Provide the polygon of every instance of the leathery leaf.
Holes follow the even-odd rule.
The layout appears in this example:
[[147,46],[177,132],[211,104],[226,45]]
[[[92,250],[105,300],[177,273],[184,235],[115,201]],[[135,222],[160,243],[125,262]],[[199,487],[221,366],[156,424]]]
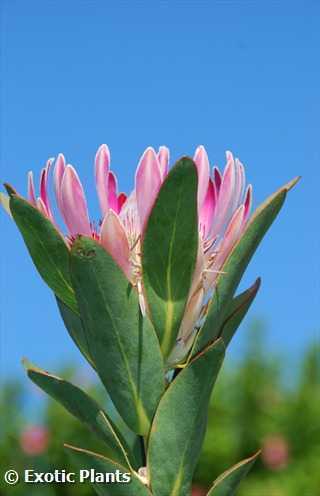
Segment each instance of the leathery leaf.
[[92,359],[99,375],[119,412],[129,427],[135,432],[142,435],[147,435],[156,408],[164,389],[164,376],[163,361],[157,336],[147,316],[142,316],[139,306],[138,294],[128,281],[121,270],[104,248],[92,239],[80,236],[74,243],[71,250],[71,276]]
[[90,354],[89,347],[85,330],[81,319],[78,313],[75,313],[58,298],[56,298],[57,303],[59,310],[61,316],[65,326],[70,336],[79,349],[83,355],[93,368],[95,368],[93,361]]
[[248,473],[252,467],[260,453],[260,451],[255,454],[255,455],[240,462],[225,472],[217,478],[212,487],[208,492],[207,496],[235,496],[238,487],[242,480]]
[[156,496],[185,496],[190,493],[193,474],[200,454],[207,423],[208,406],[212,389],[224,358],[224,346],[222,340],[218,340],[197,356],[178,374],[165,393],[161,400],[152,424],[147,457],[152,490]]
[[99,404],[80,388],[67,381],[45,371],[37,367],[24,359],[23,363],[29,378],[39,387],[58,402],[71,414],[84,424],[100,438],[108,447],[111,451],[116,461],[122,463],[130,465],[129,458],[134,463],[133,457],[129,452],[129,450],[121,434],[103,409],[98,405]]
[[228,346],[234,335],[239,326],[247,313],[253,302],[260,287],[261,281],[259,277],[252,286],[235,297],[231,302],[227,313],[227,317],[219,333],[219,337],[223,339],[225,346]]
[[[87,481],[91,483],[96,492],[99,496],[123,496],[124,494],[127,496],[151,496],[151,494],[147,487],[142,483],[135,472],[129,471],[122,465],[101,455],[79,448],[69,445],[65,445],[73,459],[78,465],[82,475],[87,477]],[[97,478],[98,474],[110,474],[111,480],[117,481],[116,482],[107,484],[98,480],[95,481],[94,476]],[[130,481],[118,483],[116,478],[118,477],[118,480],[124,480],[123,475],[130,476]],[[93,477],[92,482],[91,477]]]
[[195,165],[191,159],[183,158],[177,162],[168,175],[161,188],[153,208],[150,214],[143,239],[142,252],[143,280],[152,322],[159,337],[162,351],[164,356],[168,355],[176,339],[187,301],[197,255],[198,243],[197,194],[197,173]]
[[74,293],[70,280],[69,265],[69,250],[63,238],[54,226],[50,220],[41,213],[28,202],[19,196],[13,194],[10,198],[10,211],[15,222],[21,233],[28,250],[35,265],[39,273],[44,281],[65,304],[77,313],[78,311]]

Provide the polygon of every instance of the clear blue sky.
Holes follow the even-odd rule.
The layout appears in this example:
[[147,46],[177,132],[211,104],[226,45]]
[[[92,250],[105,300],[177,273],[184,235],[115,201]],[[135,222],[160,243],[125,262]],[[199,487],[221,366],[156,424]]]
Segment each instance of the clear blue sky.
[[[113,169],[118,173],[122,190],[131,191],[137,159],[146,146],[169,145],[174,159],[183,154],[192,154],[197,144],[205,144],[212,161],[224,165],[224,151],[229,148],[246,164],[247,176],[254,186],[255,205],[292,177],[302,174],[303,179],[289,196],[286,206],[258,252],[246,275],[243,286],[251,284],[258,274],[262,276],[262,288],[250,315],[265,317],[268,325],[268,345],[296,357],[310,340],[319,338],[319,224],[320,112],[319,27],[320,5],[317,1],[189,1],[2,0],[2,94],[1,153],[2,179],[11,183],[22,193],[26,193],[26,173],[32,168],[37,174],[47,158],[64,152],[71,163],[76,166],[86,186],[92,217],[98,216],[93,177],[93,158],[98,145],[105,142],[111,147]],[[1,224],[2,373],[23,375],[19,358],[26,356],[38,364],[54,371],[60,362],[72,358],[82,364],[81,358],[63,328],[52,296],[35,272],[14,224],[2,213]],[[241,330],[231,349],[235,356],[241,349]]]

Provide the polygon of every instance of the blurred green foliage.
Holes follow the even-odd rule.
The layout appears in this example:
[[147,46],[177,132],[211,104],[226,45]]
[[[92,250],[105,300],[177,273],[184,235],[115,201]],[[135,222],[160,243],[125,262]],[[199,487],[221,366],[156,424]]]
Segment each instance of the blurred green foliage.
[[[211,404],[208,429],[195,480],[197,486],[208,488],[215,477],[235,463],[262,448],[262,455],[239,490],[238,496],[320,496],[320,344],[311,344],[305,351],[298,367],[294,366],[290,357],[283,358],[273,356],[266,346],[261,325],[257,323],[248,330],[246,348],[240,360],[228,360],[215,388]],[[29,393],[16,381],[4,383],[1,390],[0,411],[2,428],[0,435],[0,473],[12,468],[21,473],[27,467],[44,473],[56,469],[75,470],[63,446],[64,442],[108,454],[105,447],[78,422],[53,401],[43,396],[45,403],[39,420],[31,422],[25,408]],[[5,486],[1,477],[0,496],[89,496],[94,494],[87,484],[26,485],[21,483],[14,486]],[[42,453],[29,455],[21,447],[21,437],[31,423],[42,425],[48,433],[48,446]],[[86,384],[83,388],[103,403],[104,394],[99,385]],[[71,368],[62,370],[59,374],[81,386],[81,379]]]
[[212,399],[208,430],[195,480],[207,487],[212,480],[231,465],[252,454],[262,447],[262,455],[247,478],[241,484],[238,496],[320,496],[320,343],[310,344],[305,351],[297,368],[290,357],[283,359],[271,355],[265,344],[261,324],[257,323],[249,329],[246,349],[240,361],[229,370],[225,369],[218,382]]

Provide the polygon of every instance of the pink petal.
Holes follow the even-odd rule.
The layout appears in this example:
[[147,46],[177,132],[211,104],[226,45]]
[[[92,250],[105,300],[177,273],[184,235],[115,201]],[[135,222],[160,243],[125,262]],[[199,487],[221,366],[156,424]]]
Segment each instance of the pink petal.
[[243,223],[244,215],[245,210],[244,205],[240,205],[233,215],[229,223],[224,236],[223,240],[218,249],[218,253],[217,257],[215,261],[214,268],[220,269],[222,265],[231,251],[234,245],[240,236]]
[[231,153],[227,151],[227,163],[222,177],[221,188],[220,186],[219,196],[221,196],[225,203],[225,198],[231,199],[229,198],[231,198],[234,191],[235,179],[235,165],[233,157]]
[[122,207],[126,201],[127,199],[127,195],[124,193],[120,193],[118,196],[118,213],[120,213],[122,208]]
[[227,164],[224,171],[218,197],[218,201],[215,216],[215,220],[213,234],[214,236],[220,234],[221,229],[223,229],[228,221],[229,221],[233,198],[235,182],[235,166],[232,154],[229,152],[227,152]]
[[48,176],[49,170],[53,161],[53,159],[49,159],[47,162],[46,167],[42,169],[40,179],[40,196],[45,206],[48,213],[49,218],[52,220],[52,216],[49,199],[47,192],[47,188]]
[[219,274],[223,269],[223,265],[225,262],[235,244],[241,236],[242,232],[243,221],[244,211],[244,207],[242,204],[235,212],[228,226],[224,237],[220,243],[216,250],[216,254],[213,265],[210,268],[206,275],[206,281],[205,281],[207,289],[212,288]]
[[71,165],[67,165],[63,177],[61,187],[61,207],[62,205],[61,213],[68,229],[71,235],[81,234],[91,236],[92,231],[90,225],[85,195],[79,178],[75,170]]
[[57,204],[60,210],[62,209],[61,200],[61,185],[66,165],[66,163],[65,158],[63,154],[59,154],[57,158],[54,170],[54,187]]
[[108,190],[108,208],[110,208],[114,210],[114,212],[118,213],[118,208],[117,187],[117,181],[116,177],[114,173],[110,171],[108,174],[107,184]]
[[165,146],[160,146],[159,149],[157,156],[158,158],[160,169],[162,180],[164,180],[167,175],[168,171],[169,163],[169,149]]
[[119,218],[125,228],[126,232],[131,243],[135,243],[137,239],[141,234],[139,216],[137,208],[136,193],[134,189],[127,198],[121,209],[119,216]]
[[237,161],[239,165],[239,178],[241,178],[242,188],[240,194],[240,201],[242,201],[245,189],[246,178],[244,165],[238,160]]
[[244,167],[242,163],[237,159],[235,161],[235,168],[236,172],[235,177],[235,185],[234,192],[233,209],[235,209],[242,203],[243,191],[244,193],[245,178]]
[[237,235],[239,234],[244,214],[244,206],[240,205],[236,211],[234,213],[230,221],[226,230],[224,238],[224,241],[227,245],[230,241],[231,240],[236,239]]
[[43,198],[38,197],[36,201],[36,206],[39,211],[46,217],[49,217],[46,207],[42,199]]
[[203,304],[204,291],[201,285],[197,290],[191,297],[188,302],[186,308],[179,330],[178,337],[181,339],[185,340],[189,337],[193,330],[195,325],[199,318],[201,309]]
[[248,185],[247,190],[245,195],[244,206],[245,209],[244,214],[244,222],[246,222],[250,214],[251,207],[252,203],[252,185]]
[[196,165],[198,173],[198,210],[200,210],[204,201],[207,191],[210,174],[210,169],[208,156],[204,146],[200,145],[196,150],[194,157],[194,161]]
[[196,262],[192,279],[192,282],[189,294],[192,295],[198,288],[202,281],[202,274],[205,267],[205,258],[202,243],[199,237],[198,242],[198,249]]
[[141,158],[136,173],[136,178],[135,182],[136,188],[136,195],[137,205],[141,228],[141,232],[143,232],[151,210],[155,201],[161,186],[162,182],[159,163],[157,156],[153,148],[150,147],[146,149]]
[[222,176],[218,167],[215,166],[213,169],[213,177],[216,188],[217,193],[219,193],[219,192],[221,185],[222,180]]
[[96,188],[103,217],[107,211],[108,207],[108,173],[110,161],[110,153],[107,145],[103,144],[99,148],[96,154],[95,159],[95,172]]
[[104,219],[101,227],[100,238],[100,243],[113,258],[123,271],[128,279],[131,280],[130,248],[126,233],[124,228],[116,213],[110,210]]
[[28,176],[28,198],[31,204],[36,207],[37,202],[36,201],[34,183],[33,176],[33,172],[31,171],[29,171]]
[[199,318],[203,302],[205,292],[202,281],[202,276],[205,265],[205,258],[202,247],[202,244],[199,238],[197,258],[192,280],[191,288],[190,289],[188,302],[185,311],[179,330],[178,337],[186,341],[190,337]]
[[214,183],[209,179],[208,187],[206,195],[203,204],[201,208],[199,217],[200,231],[203,235],[203,239],[207,239],[206,238],[210,232],[212,224],[214,213],[216,202],[216,191]]

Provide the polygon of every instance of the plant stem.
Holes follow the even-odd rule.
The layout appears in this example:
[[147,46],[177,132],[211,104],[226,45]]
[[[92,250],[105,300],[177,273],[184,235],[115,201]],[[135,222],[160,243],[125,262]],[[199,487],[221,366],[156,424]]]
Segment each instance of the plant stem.
[[146,466],[146,445],[145,440],[143,436],[139,436],[141,450],[143,466]]

